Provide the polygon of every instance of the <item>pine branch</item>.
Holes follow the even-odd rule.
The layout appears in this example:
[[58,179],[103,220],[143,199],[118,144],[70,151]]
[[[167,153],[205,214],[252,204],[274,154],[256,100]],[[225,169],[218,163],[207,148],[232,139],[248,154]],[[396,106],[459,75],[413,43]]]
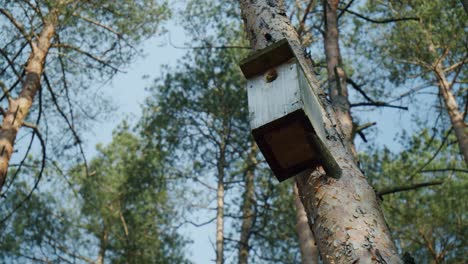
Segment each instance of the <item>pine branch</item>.
[[351,10],[338,7],[338,9],[351,14],[366,21],[373,23],[382,24],[398,22],[403,21],[421,21],[421,19],[417,17],[411,17],[397,18],[377,19],[370,18]]
[[443,181],[430,181],[432,182],[427,182],[409,185],[399,186],[401,187],[395,187],[383,189],[383,190],[378,192],[378,196],[382,196],[399,192],[414,190],[425,187],[439,185],[443,184]]

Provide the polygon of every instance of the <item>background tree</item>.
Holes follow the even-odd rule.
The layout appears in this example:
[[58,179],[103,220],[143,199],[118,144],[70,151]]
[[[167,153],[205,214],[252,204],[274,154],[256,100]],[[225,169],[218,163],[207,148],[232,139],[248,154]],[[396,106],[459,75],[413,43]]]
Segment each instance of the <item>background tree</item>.
[[[428,120],[435,129],[442,124],[449,123],[453,128],[464,160],[468,163],[468,132],[466,122],[466,90],[462,84],[466,83],[467,69],[465,65],[468,61],[467,37],[465,33],[467,14],[463,11],[460,2],[434,1],[429,3],[422,1],[413,1],[402,3],[395,1],[389,1],[380,3],[368,2],[362,12],[370,16],[381,16],[399,18],[407,18],[405,22],[385,24],[366,24],[356,21],[360,34],[353,37],[355,47],[367,53],[370,60],[382,66],[385,79],[400,87],[406,87],[392,91],[395,100],[409,99],[415,107],[421,106],[415,114],[422,120]],[[429,100],[435,103],[429,109],[422,104]],[[435,119],[432,112],[436,112],[441,116]],[[400,95],[394,93],[399,90]],[[429,116],[423,113],[431,113]],[[432,94],[437,96],[428,96]]]
[[[130,132],[125,126],[115,132],[112,143],[105,147],[98,146],[99,155],[90,162],[91,174],[87,175],[82,165],[75,167],[68,178],[73,188],[71,192],[63,190],[58,195],[53,192],[62,187],[65,183],[36,192],[32,198],[9,222],[1,225],[3,231],[0,246],[0,256],[5,261],[50,263],[188,263],[183,253],[187,241],[177,232],[178,212],[175,208],[177,196],[170,192],[170,185],[163,176],[165,172],[161,163],[161,153],[154,149],[148,149],[138,136]],[[13,189],[26,189],[25,183],[16,182]],[[48,180],[55,179],[59,177],[45,173]],[[23,199],[25,195],[18,191],[17,200]],[[10,208],[14,207],[17,201],[10,202]]]
[[[459,154],[455,136],[447,131],[443,137],[433,136],[426,128],[414,135],[404,134],[401,138],[404,148],[401,152],[395,153],[385,148],[381,149],[371,149],[360,158],[367,175],[372,183],[379,191],[383,198],[383,208],[394,238],[401,249],[411,252],[417,263],[463,263],[467,244],[466,237],[466,204],[459,197],[466,197],[467,173],[462,160],[458,159]],[[418,186],[432,186],[419,189]]]
[[[106,81],[119,71],[118,67],[127,64],[137,52],[135,45],[158,31],[160,22],[168,17],[168,10],[164,2],[142,1],[25,1],[0,1],[1,28],[4,38],[0,41],[1,69],[1,85],[4,93],[1,98],[3,121],[0,131],[1,152],[0,159],[0,190],[4,184],[9,163],[20,127],[27,126],[33,129],[33,136],[40,136],[38,125],[42,119],[44,127],[57,126],[53,131],[60,131],[59,127],[67,127],[67,133],[57,138],[55,143],[63,148],[54,148],[54,154],[61,150],[79,146],[79,151],[83,155],[82,142],[77,130],[79,128],[78,119],[94,119],[101,109],[94,104],[102,105],[103,100],[96,101],[93,92],[88,91],[89,81]],[[36,116],[35,124],[27,122],[28,112],[34,112]],[[40,117],[44,114],[48,119]]]

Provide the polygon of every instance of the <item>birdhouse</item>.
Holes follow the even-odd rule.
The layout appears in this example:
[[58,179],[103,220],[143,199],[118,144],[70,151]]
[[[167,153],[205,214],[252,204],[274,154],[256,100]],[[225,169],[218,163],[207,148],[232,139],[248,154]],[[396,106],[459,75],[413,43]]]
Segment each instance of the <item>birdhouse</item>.
[[247,79],[248,102],[250,117],[250,124],[253,136],[256,142],[270,167],[279,181],[283,181],[305,170],[314,168],[322,165],[329,176],[339,177],[340,171],[339,166],[324,143],[326,139],[326,135],[322,116],[323,108],[317,96],[308,81],[302,68],[288,42],[284,39],[262,50],[256,52],[241,62],[240,68]]

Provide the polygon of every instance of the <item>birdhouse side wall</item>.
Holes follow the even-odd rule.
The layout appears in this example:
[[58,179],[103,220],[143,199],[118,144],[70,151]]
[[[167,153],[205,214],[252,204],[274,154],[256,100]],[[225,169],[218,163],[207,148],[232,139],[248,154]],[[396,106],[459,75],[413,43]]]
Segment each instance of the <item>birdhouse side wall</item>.
[[324,141],[326,134],[325,134],[322,107],[320,102],[314,92],[312,88],[306,78],[301,66],[297,63],[297,71],[299,87],[301,92],[301,97],[303,104],[304,111],[308,117],[313,127],[315,132],[322,141]]
[[[255,129],[267,124],[299,109],[303,107],[301,97],[301,92],[299,86],[299,77],[295,60],[291,60],[271,69],[264,74],[249,79],[247,83],[249,112],[250,116],[250,123],[251,129]],[[272,81],[271,74],[277,74],[276,78]]]

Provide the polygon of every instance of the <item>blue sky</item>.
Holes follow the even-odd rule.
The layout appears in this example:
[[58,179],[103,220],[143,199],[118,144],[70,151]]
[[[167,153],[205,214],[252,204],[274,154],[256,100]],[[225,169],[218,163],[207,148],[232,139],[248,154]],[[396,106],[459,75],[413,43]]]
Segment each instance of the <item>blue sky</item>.
[[[128,67],[124,69],[125,73],[118,73],[113,80],[102,88],[102,92],[110,96],[114,104],[119,106],[118,110],[108,119],[99,126],[95,126],[87,143],[86,150],[89,161],[96,152],[94,146],[98,143],[108,144],[112,139],[112,131],[125,119],[134,124],[141,115],[141,106],[147,95],[145,88],[149,86],[154,78],[159,77],[161,73],[161,66],[166,64],[174,66],[177,62],[188,50],[178,49],[170,45],[168,41],[168,34],[147,40],[142,46],[144,54]],[[378,121],[378,130],[376,136],[379,140],[374,142],[380,145],[386,145],[395,150],[400,149],[395,142],[395,136],[403,127],[407,128],[411,127],[410,113],[392,109],[383,109],[383,110],[360,112],[359,116],[362,121]],[[214,223],[201,227],[185,226],[182,230],[183,234],[194,242],[188,246],[188,257],[195,263],[209,263],[213,261],[215,256],[211,241],[214,241],[215,227]],[[178,46],[182,46],[188,41],[181,27],[170,22],[167,29],[170,33],[172,43]],[[193,214],[195,223],[212,217],[203,215],[206,211]],[[357,142],[362,150],[366,146],[358,138]],[[143,79],[146,74],[149,78]]]

